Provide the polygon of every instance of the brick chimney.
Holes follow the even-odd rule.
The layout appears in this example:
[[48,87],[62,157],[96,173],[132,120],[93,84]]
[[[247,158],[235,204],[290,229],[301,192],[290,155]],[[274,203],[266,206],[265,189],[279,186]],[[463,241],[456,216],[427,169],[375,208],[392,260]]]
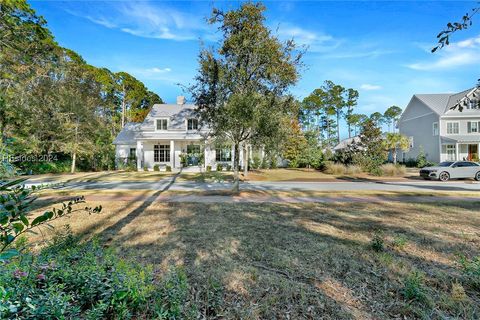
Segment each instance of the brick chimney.
[[185,104],[185,97],[183,96],[177,96],[176,100],[178,105],[182,105]]

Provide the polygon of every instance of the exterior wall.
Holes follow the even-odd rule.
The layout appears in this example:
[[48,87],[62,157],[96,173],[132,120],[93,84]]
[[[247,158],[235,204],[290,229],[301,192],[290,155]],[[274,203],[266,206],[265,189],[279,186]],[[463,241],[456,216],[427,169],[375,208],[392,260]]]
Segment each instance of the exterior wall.
[[118,166],[120,163],[120,162],[129,157],[131,147],[132,148],[136,148],[136,144],[134,145],[116,145],[115,152],[116,165]]
[[399,130],[400,133],[408,137],[413,137],[413,146],[409,151],[404,153],[402,151],[397,157],[399,161],[406,160],[410,158],[416,158],[419,154],[422,147],[428,161],[440,162],[440,135],[434,136],[433,133],[433,122],[439,122],[439,116],[414,96],[409,104],[398,124]]
[[440,132],[442,136],[449,137],[455,139],[456,134],[447,134],[447,123],[450,122],[458,122],[459,124],[459,131],[458,135],[468,135],[477,136],[480,141],[480,133],[468,133],[468,130],[467,123],[471,121],[480,121],[480,116],[474,116],[466,118],[462,117],[443,116],[440,121]]

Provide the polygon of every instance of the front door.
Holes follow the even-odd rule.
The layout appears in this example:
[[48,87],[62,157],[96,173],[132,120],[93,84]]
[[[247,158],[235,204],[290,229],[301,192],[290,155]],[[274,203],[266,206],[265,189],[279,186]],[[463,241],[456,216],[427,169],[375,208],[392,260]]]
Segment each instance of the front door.
[[469,161],[476,160],[478,161],[479,157],[478,150],[478,144],[471,144],[469,145],[468,146],[468,159]]
[[187,165],[190,166],[194,166],[198,165],[199,161],[200,153],[200,145],[187,145]]

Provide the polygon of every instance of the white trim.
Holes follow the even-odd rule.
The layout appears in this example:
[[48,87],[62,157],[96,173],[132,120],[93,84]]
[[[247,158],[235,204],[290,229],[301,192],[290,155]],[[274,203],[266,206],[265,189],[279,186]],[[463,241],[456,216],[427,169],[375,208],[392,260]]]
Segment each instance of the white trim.
[[[156,117],[154,123],[154,131],[157,132],[163,132],[168,131],[170,123],[170,118],[168,117]],[[167,120],[167,125],[166,129],[158,129],[158,125],[157,127],[158,120]]]
[[[460,132],[460,122],[458,121],[446,121],[446,134],[449,135],[458,135]],[[456,132],[448,132],[448,126],[450,123],[453,124],[457,123],[457,127],[458,131],[455,133]],[[452,124],[452,131],[453,131],[454,126]]]
[[427,116],[434,114],[437,114],[433,112],[431,112],[426,114],[425,114],[411,118],[410,118],[403,120],[399,120],[399,124],[401,122],[405,122],[413,120]]
[[[433,122],[432,125],[432,132],[433,136],[438,136],[439,134],[439,122]],[[436,124],[436,129],[435,127]]]

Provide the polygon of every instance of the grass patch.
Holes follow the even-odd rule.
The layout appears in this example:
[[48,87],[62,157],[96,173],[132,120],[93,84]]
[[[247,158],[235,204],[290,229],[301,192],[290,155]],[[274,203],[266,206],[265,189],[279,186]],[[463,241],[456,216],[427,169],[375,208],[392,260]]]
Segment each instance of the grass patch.
[[[479,202],[405,203],[318,203],[165,203],[157,201],[120,201],[102,202],[88,201],[92,205],[103,204],[104,210],[97,220],[75,216],[67,220],[75,233],[82,237],[100,236],[104,245],[116,249],[120,254],[153,264],[165,272],[175,265],[185,269],[191,288],[188,300],[199,308],[206,318],[221,315],[225,318],[307,318],[357,319],[372,318],[475,318],[480,311],[480,293],[462,274],[462,268],[458,263],[458,255],[462,253],[471,257],[480,256],[480,217],[478,213]],[[381,232],[388,244],[398,237],[405,237],[409,242],[399,241],[402,249],[386,244],[382,252],[371,250],[369,245],[374,231]],[[452,290],[452,282],[462,285],[465,295],[460,302],[453,302],[453,295],[460,296],[458,287]],[[467,264],[468,275],[475,274],[476,265]],[[411,275],[414,270],[421,274],[420,278]],[[56,226],[66,221],[55,221]]]

